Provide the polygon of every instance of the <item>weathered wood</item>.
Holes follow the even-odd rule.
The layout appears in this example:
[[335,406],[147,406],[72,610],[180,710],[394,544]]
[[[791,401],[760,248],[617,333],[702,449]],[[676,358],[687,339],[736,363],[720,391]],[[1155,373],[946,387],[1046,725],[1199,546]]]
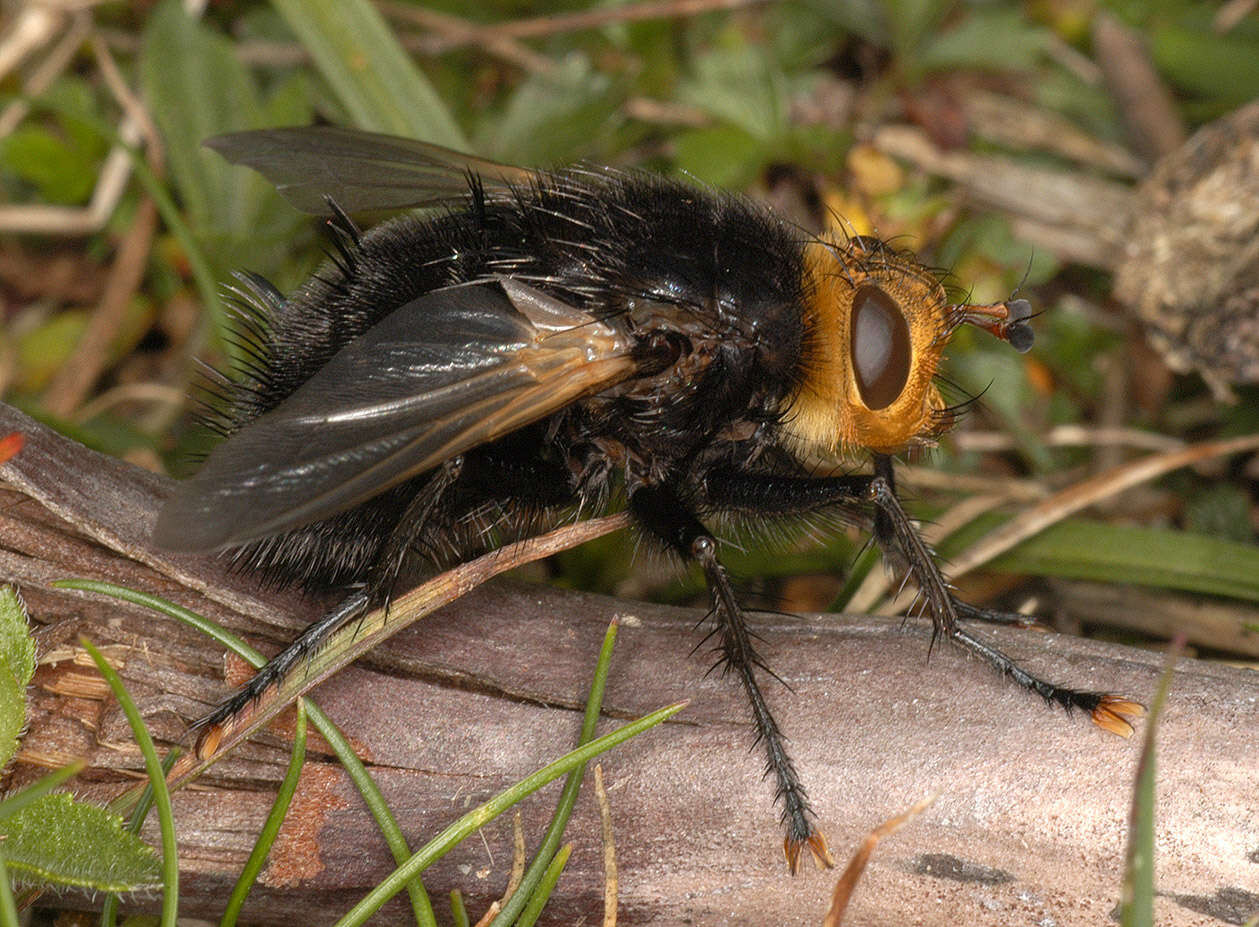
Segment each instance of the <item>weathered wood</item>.
[[[791,879],[781,859],[781,837],[739,689],[708,669],[711,656],[695,647],[697,613],[505,582],[479,590],[417,625],[319,689],[315,698],[343,727],[379,782],[414,847],[484,799],[572,747],[590,672],[608,619],[623,618],[600,730],[684,697],[694,700],[682,716],[604,757],[620,869],[620,923],[819,924],[835,875],[810,871]],[[1138,746],[1044,707],[948,648],[927,661],[926,629],[903,631],[897,621],[823,616],[759,620],[766,658],[793,690],[771,685],[768,694],[783,721],[823,827],[841,861],[871,827],[934,791],[937,804],[878,849],[849,915],[859,924],[1103,924],[1118,900],[1129,796]],[[0,471],[8,492],[0,534],[0,578],[19,584],[38,622],[42,665],[32,692],[32,720],[12,785],[79,754],[91,759],[77,791],[104,799],[132,780],[141,763],[119,712],[76,647],[80,632],[107,648],[159,739],[180,740],[186,722],[223,694],[218,653],[198,635],[129,606],[47,589],[50,578],[73,575],[107,578],[170,597],[276,647],[316,604],[262,592],[208,559],[165,556],[146,547],[147,530],[167,482],[53,435],[9,408],[0,408],[0,432],[25,431],[27,448]],[[1200,924],[1259,901],[1259,750],[1259,677],[1244,670],[1184,660],[1159,735],[1159,924]],[[317,750],[308,761],[290,819],[244,915],[250,923],[332,922],[393,866],[374,824],[338,766]],[[217,916],[265,814],[288,757],[282,722],[176,795],[184,916]],[[1158,654],[1053,635],[989,628],[987,636],[1054,677],[1149,699],[1162,660]],[[477,910],[503,889],[511,862],[510,820],[502,817],[433,868],[426,880],[434,899],[459,886]],[[587,793],[567,836],[577,845],[544,923],[569,924],[601,918],[602,874],[597,813]],[[553,785],[520,808],[527,840],[537,840],[557,793]]]

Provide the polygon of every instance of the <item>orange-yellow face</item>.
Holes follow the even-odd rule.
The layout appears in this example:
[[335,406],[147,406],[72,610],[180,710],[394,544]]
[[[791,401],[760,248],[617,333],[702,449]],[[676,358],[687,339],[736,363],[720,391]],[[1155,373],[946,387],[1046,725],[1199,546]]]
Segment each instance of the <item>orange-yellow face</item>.
[[806,340],[801,381],[789,401],[784,424],[792,446],[805,455],[832,456],[864,448],[888,454],[931,440],[948,427],[949,417],[933,379],[956,318],[940,280],[925,267],[871,239],[855,238],[844,244],[816,241],[806,247]]

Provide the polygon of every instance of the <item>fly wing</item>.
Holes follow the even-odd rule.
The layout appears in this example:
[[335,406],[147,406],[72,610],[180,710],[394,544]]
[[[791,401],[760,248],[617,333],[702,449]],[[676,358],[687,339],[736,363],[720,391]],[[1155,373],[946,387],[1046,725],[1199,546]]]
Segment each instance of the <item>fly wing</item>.
[[534,172],[415,140],[334,126],[308,126],[256,130],[210,137],[205,144],[235,164],[245,165],[263,174],[295,208],[316,215],[327,215],[329,198],[347,212],[440,205],[466,194],[470,175],[475,175],[491,188],[530,183]]
[[399,308],[341,350],[293,394],[215,447],[197,475],[182,484],[160,513],[154,536],[158,545],[171,550],[206,551],[286,531],[348,509],[455,456],[552,414],[575,400],[624,380],[635,372],[628,339],[604,322],[521,283],[505,279],[437,290]]

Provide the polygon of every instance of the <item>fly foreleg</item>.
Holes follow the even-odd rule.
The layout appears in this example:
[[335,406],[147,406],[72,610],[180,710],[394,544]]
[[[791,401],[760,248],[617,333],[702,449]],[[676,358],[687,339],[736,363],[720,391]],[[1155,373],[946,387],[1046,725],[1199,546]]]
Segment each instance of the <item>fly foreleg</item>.
[[903,564],[921,591],[930,612],[935,636],[947,638],[979,657],[1020,686],[1068,710],[1083,709],[1099,727],[1126,737],[1132,732],[1131,720],[1145,713],[1141,705],[1123,697],[1061,686],[1036,676],[1020,667],[1012,658],[958,625],[959,616],[992,619],[992,614],[958,601],[929,549],[895,493],[890,456],[877,455],[874,474],[810,478],[751,474],[733,471],[711,474],[706,484],[707,502],[716,508],[765,514],[802,514],[832,505],[873,507],[875,540],[894,564]]
[[639,521],[686,560],[697,562],[703,570],[713,604],[712,616],[719,642],[720,664],[723,670],[737,675],[750,703],[758,741],[764,746],[767,759],[766,774],[773,773],[776,780],[776,797],[782,807],[782,818],[787,830],[784,847],[788,864],[792,872],[796,871],[802,849],[807,846],[820,865],[833,866],[824,836],[811,825],[812,812],[805,791],[786,747],[785,738],[770,710],[756,678],[756,667],[772,674],[758,653],[726,571],[718,558],[716,541],[676,494],[663,487],[641,487],[630,495],[630,508]]

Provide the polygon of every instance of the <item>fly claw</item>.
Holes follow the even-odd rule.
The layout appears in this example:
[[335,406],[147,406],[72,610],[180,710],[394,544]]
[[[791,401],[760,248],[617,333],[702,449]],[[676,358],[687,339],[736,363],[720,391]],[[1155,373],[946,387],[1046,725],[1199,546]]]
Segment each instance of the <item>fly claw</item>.
[[803,850],[807,847],[811,854],[813,860],[818,869],[827,869],[834,868],[835,861],[829,849],[825,836],[815,828],[805,840],[798,839],[789,834],[784,841],[784,853],[789,870],[792,875],[797,874],[801,857]]
[[1146,708],[1141,704],[1122,696],[1110,694],[1104,694],[1090,713],[1093,723],[1104,730],[1128,739],[1134,732],[1134,721],[1145,716]]

